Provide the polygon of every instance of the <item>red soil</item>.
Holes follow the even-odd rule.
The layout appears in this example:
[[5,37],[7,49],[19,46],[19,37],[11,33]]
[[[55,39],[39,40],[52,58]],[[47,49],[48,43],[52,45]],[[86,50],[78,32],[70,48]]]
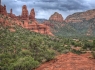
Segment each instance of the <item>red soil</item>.
[[59,57],[55,57],[57,58],[53,60],[41,65],[41,66],[36,69],[37,70],[95,70],[95,59],[90,58],[91,56],[91,54],[89,53],[79,55],[71,53],[66,53],[68,54],[64,54],[57,56]]

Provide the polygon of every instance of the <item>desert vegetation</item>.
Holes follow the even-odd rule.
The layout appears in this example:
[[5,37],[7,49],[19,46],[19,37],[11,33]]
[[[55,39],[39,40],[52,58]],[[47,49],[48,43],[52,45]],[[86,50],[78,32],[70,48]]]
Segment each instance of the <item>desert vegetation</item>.
[[52,59],[57,55],[59,54],[66,53],[70,52],[70,51],[74,53],[80,54],[84,53],[81,51],[92,51],[93,56],[95,59],[95,41],[94,39],[89,41],[89,38],[88,40],[84,39],[77,39],[61,37],[44,35],[38,34],[40,33],[31,32],[28,30],[16,25],[13,27],[15,30],[15,32],[12,32],[8,29],[11,27],[5,27],[1,25],[0,28],[0,70],[29,70],[33,69],[37,67],[42,63],[43,63]]

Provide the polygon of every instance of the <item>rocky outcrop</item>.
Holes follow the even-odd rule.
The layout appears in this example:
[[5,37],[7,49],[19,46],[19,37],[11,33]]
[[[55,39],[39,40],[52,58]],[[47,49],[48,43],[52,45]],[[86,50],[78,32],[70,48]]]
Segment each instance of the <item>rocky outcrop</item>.
[[25,5],[23,5],[22,10],[21,19],[26,20],[29,18],[28,13],[27,6]]
[[[4,4],[4,8],[1,4],[1,0],[0,1],[0,14],[3,14],[1,15],[0,16],[1,16],[0,19],[0,23],[4,25],[5,26],[13,26],[12,23],[14,23],[23,27],[24,28],[29,29],[31,31],[38,32],[38,33],[52,35],[53,37],[53,35],[50,30],[50,27],[49,26],[44,24],[40,24],[36,21],[35,16],[35,14],[34,7],[31,11],[29,16],[28,13],[27,6],[25,5],[22,6],[22,14],[18,16],[14,16],[16,15],[12,13],[12,9],[10,9],[10,13],[7,13],[6,11],[6,7]],[[14,31],[11,27],[10,30],[10,31]],[[8,16],[7,17],[7,15],[8,15]],[[11,20],[11,21],[10,22],[10,20]]]
[[39,24],[35,19],[34,21],[28,20],[29,21],[25,20],[23,21],[24,27],[24,28],[29,29],[31,31],[37,32],[38,33],[45,34],[53,36],[55,36],[51,33],[50,28],[50,27],[44,24]]
[[[0,14],[7,15],[6,6],[7,5],[2,6],[0,3]],[[1,0],[0,1],[1,3]]]
[[33,10],[32,8],[29,16],[29,19],[33,21],[35,20],[35,14],[34,7]]
[[16,18],[18,17],[16,15],[12,13],[12,9],[10,9],[10,13],[8,13],[8,15],[9,17],[17,19]]
[[95,18],[95,9],[91,10],[89,10],[85,12],[81,12],[75,13],[71,15],[67,16],[66,20],[64,20],[68,23],[79,23],[85,21],[87,21],[93,18]]
[[54,14],[50,16],[49,20],[58,21],[59,22],[63,22],[63,18],[62,15],[56,12]]

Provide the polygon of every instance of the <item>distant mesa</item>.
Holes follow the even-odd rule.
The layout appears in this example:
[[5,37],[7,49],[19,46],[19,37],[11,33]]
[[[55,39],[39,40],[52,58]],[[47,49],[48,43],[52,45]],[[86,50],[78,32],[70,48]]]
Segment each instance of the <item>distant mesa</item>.
[[57,12],[54,13],[54,14],[50,16],[49,20],[58,21],[59,22],[63,22],[64,21],[62,15]]
[[[22,11],[21,15],[17,16],[15,14],[14,15],[12,11],[14,10],[10,9],[10,13],[7,13],[6,6],[7,5],[2,6],[1,4],[1,0],[0,1],[0,14],[7,16],[13,19],[15,23],[23,27],[24,28],[29,29],[31,31],[37,32],[43,34],[47,34],[48,35],[55,36],[51,33],[50,28],[50,27],[44,24],[40,24],[36,21],[35,16],[35,12],[34,8],[32,9],[31,10],[30,15],[27,9],[27,6],[25,5],[22,6]],[[5,21],[6,25],[10,25],[10,22],[7,20],[2,19],[0,16],[0,23],[3,23]]]

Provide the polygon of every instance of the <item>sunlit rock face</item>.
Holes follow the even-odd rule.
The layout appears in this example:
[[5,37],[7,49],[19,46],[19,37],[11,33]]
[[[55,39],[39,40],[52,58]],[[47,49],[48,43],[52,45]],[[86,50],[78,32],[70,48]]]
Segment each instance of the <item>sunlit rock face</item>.
[[57,12],[54,13],[54,14],[50,16],[49,20],[58,21],[59,22],[63,22],[63,18],[62,15]]
[[68,17],[64,20],[68,23],[76,23],[80,22],[78,23],[85,21],[87,21],[93,18],[95,18],[95,9],[91,10],[89,10],[85,12],[81,12],[75,13],[71,15],[67,16]]
[[25,20],[29,18],[28,13],[27,6],[25,5],[22,6],[22,12],[21,17],[24,21]]
[[7,5],[2,6],[0,3],[0,14],[7,15],[6,6]]
[[32,8],[29,16],[29,19],[33,21],[35,20],[35,14],[34,7],[33,10]]

